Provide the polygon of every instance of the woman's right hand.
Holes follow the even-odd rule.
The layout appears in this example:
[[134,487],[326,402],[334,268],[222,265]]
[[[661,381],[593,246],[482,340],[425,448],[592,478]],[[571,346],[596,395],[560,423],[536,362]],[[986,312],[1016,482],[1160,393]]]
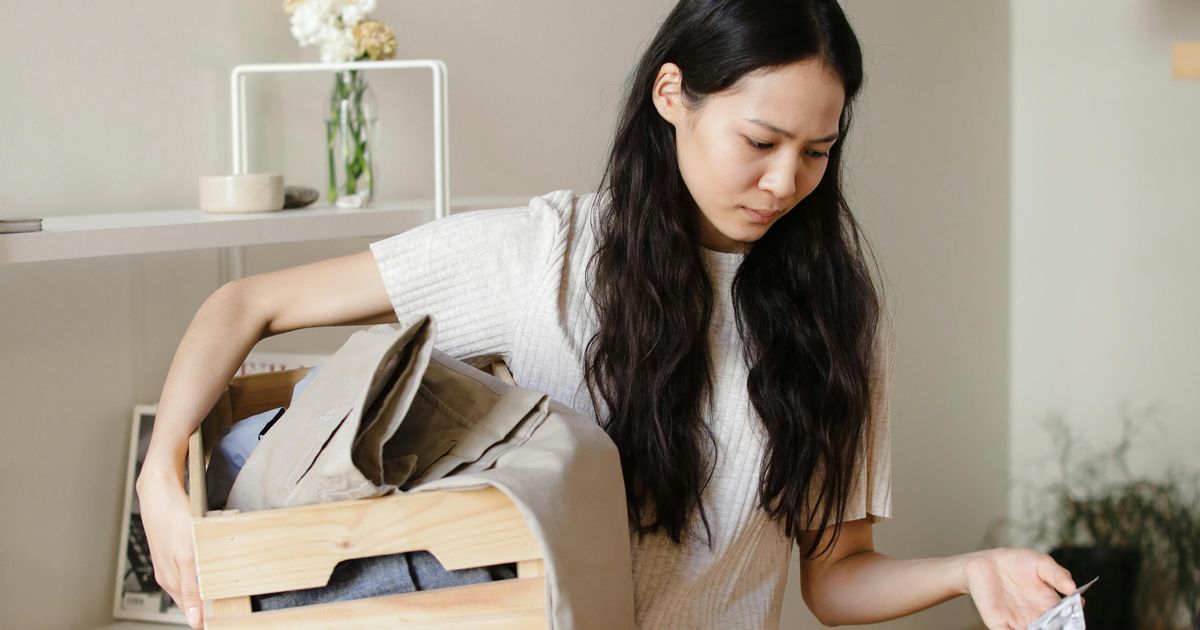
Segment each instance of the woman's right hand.
[[203,628],[202,608],[195,568],[195,557],[192,536],[192,520],[189,500],[179,476],[155,466],[148,460],[143,467],[136,484],[142,519],[151,555],[155,579],[185,613],[191,628]]

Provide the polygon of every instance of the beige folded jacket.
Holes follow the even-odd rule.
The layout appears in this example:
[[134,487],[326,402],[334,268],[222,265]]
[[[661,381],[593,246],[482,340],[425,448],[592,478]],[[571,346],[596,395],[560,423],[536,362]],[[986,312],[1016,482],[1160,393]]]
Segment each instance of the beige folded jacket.
[[633,628],[633,602],[629,537],[622,477],[616,448],[597,423],[540,393],[508,385],[433,348],[437,327],[428,315],[409,325],[379,325],[355,333],[324,365],[248,457],[231,490],[227,508],[248,511],[372,497],[395,492],[494,486],[513,499],[539,543],[545,559],[549,619],[551,628]]

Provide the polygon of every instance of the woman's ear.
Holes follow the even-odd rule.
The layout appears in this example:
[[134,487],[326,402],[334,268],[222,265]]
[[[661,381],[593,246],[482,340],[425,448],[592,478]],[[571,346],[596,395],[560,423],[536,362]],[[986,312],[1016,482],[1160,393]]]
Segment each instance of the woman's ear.
[[652,100],[656,109],[665,120],[677,127],[683,120],[685,109],[682,92],[682,72],[676,64],[669,62],[663,64],[658,73],[652,91]]

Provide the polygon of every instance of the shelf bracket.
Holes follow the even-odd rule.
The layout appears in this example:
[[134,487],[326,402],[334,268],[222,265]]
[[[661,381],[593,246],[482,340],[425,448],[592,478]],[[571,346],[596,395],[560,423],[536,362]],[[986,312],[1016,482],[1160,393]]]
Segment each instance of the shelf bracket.
[[[447,67],[443,61],[434,59],[361,61],[338,63],[243,64],[234,67],[230,75],[232,136],[232,173],[237,174],[248,173],[247,153],[245,78],[251,74],[314,72],[328,73],[349,70],[430,70],[432,77],[433,121],[434,139],[434,219],[449,216],[448,95]],[[221,284],[243,277],[244,247],[225,248],[221,271]]]

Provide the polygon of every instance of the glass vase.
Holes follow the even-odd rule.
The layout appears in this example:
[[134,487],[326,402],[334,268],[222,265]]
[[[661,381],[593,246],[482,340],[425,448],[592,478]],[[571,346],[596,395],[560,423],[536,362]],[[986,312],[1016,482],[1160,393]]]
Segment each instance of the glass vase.
[[375,181],[372,149],[377,125],[377,107],[374,95],[360,70],[347,70],[335,73],[335,80],[330,99],[329,117],[326,121],[328,153],[328,200],[339,208],[363,208],[373,200]]

